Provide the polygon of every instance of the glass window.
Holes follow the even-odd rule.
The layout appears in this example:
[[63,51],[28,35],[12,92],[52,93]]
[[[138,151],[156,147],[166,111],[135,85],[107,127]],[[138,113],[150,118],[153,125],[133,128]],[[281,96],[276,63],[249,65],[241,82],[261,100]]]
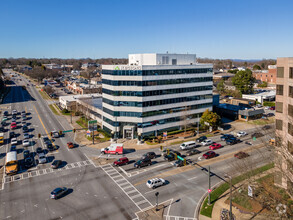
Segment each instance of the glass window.
[[288,105],[288,115],[292,117],[293,117],[293,106],[289,104]]
[[289,153],[293,155],[293,145],[289,140],[288,142],[288,149]]
[[278,130],[282,130],[283,125],[283,121],[281,120],[276,119],[276,129]]
[[276,102],[276,112],[281,113],[283,113],[283,103],[281,102]]
[[292,79],[293,77],[293,67],[289,67],[289,78]]
[[292,137],[293,135],[293,127],[291,123],[288,123],[288,132]]
[[293,87],[291,86],[289,86],[289,92],[288,96],[292,98],[293,98]]
[[284,78],[284,67],[277,67],[277,77],[280,78]]
[[276,94],[279,95],[283,95],[283,85],[277,85],[276,88]]

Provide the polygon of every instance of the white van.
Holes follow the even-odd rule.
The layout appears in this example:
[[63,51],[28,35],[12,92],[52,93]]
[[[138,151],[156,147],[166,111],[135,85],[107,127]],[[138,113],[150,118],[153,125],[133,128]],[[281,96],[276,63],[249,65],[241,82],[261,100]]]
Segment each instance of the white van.
[[180,145],[180,149],[183,150],[187,150],[195,147],[196,146],[196,142],[194,141],[188,141],[190,142],[185,142]]

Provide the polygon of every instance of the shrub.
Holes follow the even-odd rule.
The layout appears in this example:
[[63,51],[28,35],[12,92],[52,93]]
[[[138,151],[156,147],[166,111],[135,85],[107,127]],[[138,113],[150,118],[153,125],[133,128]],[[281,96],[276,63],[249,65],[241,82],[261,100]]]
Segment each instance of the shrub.
[[68,111],[68,110],[64,108],[62,111],[62,113],[69,113],[71,111]]

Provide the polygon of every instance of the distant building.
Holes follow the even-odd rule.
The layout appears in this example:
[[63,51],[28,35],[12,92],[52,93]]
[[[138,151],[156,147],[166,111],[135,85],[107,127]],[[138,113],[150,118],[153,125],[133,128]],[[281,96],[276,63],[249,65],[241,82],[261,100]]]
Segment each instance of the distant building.
[[213,75],[213,80],[214,82],[218,82],[222,80],[222,79],[225,80],[226,80],[235,76],[235,74],[224,72],[215,72]]
[[256,79],[257,80],[264,82],[267,82],[269,84],[276,84],[276,82],[277,70],[276,65],[269,65],[268,68],[268,70],[263,70],[253,71],[253,75]]
[[17,67],[20,72],[30,70],[32,70],[32,67],[28,65],[17,65]]
[[73,70],[72,69],[71,74],[75,76],[79,76],[80,75],[80,71],[78,70]]
[[99,67],[100,65],[101,64],[93,63],[84,63],[83,65],[82,63],[81,69],[85,70],[91,67]]
[[270,90],[268,91],[261,91],[255,94],[244,94],[243,93],[242,98],[247,99],[248,99],[260,102],[262,105],[264,101],[275,101],[276,94],[276,90]]
[[51,64],[41,64],[44,66],[48,69],[61,69],[61,65],[57,64],[53,64],[55,63]]
[[288,58],[277,58],[277,73],[276,86],[277,90],[276,101],[276,136],[275,140],[276,144],[275,151],[275,166],[276,170],[275,177],[275,184],[286,189],[293,199],[293,56]]

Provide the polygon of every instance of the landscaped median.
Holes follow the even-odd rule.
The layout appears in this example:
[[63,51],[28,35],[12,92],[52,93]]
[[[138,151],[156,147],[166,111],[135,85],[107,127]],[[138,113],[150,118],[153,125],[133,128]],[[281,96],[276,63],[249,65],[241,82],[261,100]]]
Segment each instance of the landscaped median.
[[55,104],[50,104],[49,107],[54,114],[56,115],[60,115],[58,110],[55,108],[57,108]]
[[[208,203],[208,197],[206,197],[202,205],[200,212],[200,214],[211,218],[212,216],[213,206],[214,208],[215,203],[220,197],[221,195],[229,189],[229,182],[228,184],[227,182],[222,184],[212,191],[210,195],[211,200],[211,204],[209,206]],[[233,178],[232,179],[232,185],[234,185],[247,179],[247,177],[249,177],[254,176],[270,169],[274,167],[274,163],[271,163],[264,166],[260,167],[248,172]]]

